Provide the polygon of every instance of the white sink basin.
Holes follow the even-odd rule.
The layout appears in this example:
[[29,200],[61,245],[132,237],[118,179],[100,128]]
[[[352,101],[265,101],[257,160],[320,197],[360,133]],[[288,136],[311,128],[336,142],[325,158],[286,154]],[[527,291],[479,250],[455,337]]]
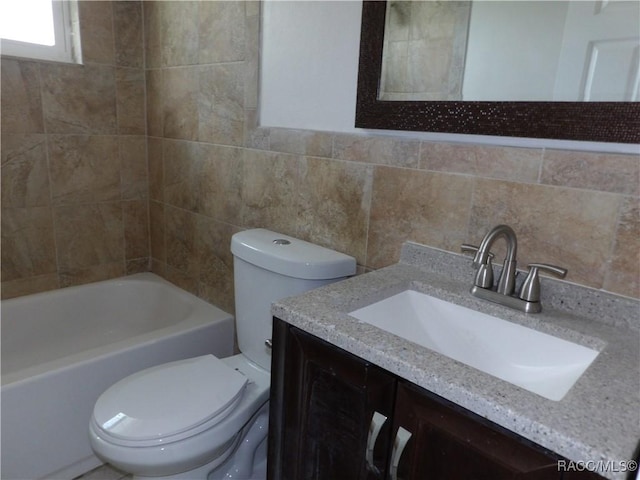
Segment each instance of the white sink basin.
[[349,313],[352,317],[456,360],[549,399],[557,401],[562,399],[599,353],[595,350],[507,321],[457,305],[411,290],[407,290],[393,296]]

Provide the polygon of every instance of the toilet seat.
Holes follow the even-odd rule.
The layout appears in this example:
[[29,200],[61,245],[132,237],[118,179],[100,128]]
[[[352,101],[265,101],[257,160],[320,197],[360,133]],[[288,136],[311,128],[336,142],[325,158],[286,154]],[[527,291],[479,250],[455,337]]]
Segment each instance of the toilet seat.
[[95,405],[92,418],[92,424],[106,441],[121,446],[151,446],[179,441],[211,428],[228,416],[240,401],[247,385],[247,377],[211,354],[165,364],[147,369],[120,380],[101,395]]

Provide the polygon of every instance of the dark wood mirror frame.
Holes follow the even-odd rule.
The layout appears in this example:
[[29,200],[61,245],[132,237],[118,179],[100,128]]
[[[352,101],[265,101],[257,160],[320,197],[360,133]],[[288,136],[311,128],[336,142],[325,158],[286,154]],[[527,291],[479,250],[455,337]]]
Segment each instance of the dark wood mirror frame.
[[378,101],[378,88],[381,74],[386,5],[386,1],[364,1],[363,3],[356,115],[355,126],[359,128],[432,132],[570,140],[598,142],[640,143],[640,102],[555,102],[417,101]]

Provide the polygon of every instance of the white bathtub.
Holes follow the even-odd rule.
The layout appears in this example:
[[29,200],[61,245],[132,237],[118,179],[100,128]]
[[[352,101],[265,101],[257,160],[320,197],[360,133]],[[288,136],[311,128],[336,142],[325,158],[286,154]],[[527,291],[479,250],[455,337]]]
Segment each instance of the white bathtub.
[[230,315],[150,273],[142,273],[123,278],[74,287],[3,301],[1,307],[1,357],[2,375],[1,398],[1,478],[5,480],[70,479],[101,464],[91,451],[88,439],[88,425],[93,406],[98,396],[116,381],[136,371],[165,362],[211,353],[221,358],[233,354],[233,320]]

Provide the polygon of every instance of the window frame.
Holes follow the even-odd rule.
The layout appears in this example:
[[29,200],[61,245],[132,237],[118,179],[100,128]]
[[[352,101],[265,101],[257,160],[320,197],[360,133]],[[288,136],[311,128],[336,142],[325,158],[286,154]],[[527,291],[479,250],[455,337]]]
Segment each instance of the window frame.
[[18,41],[4,38],[0,38],[0,51],[3,56],[10,56],[48,61],[72,63],[81,63],[80,35],[77,0],[52,0],[52,8],[54,28],[55,45],[51,46]]

